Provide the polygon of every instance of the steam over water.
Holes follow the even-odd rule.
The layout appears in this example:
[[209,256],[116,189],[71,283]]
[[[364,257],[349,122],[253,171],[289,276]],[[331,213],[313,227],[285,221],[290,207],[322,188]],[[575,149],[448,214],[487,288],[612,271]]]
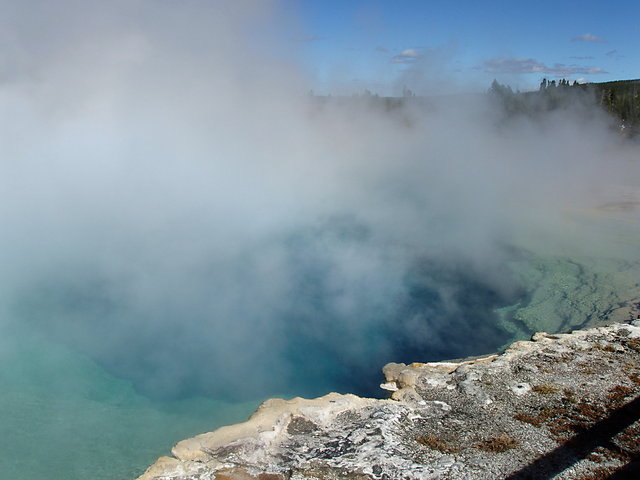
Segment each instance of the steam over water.
[[377,396],[381,367],[387,362],[431,361],[489,353],[536,330],[557,331],[629,315],[623,308],[640,294],[639,168],[637,145],[621,138],[603,113],[584,105],[535,117],[509,118],[483,95],[408,99],[401,105],[381,99],[325,99],[308,97],[305,79],[280,37],[283,27],[268,2],[155,3],[150,16],[146,2],[70,2],[78,15],[51,23],[49,1],[25,8],[8,1],[1,22],[13,49],[0,84],[0,216],[3,231],[0,237],[0,407],[0,469],[7,478],[132,478],[179,439],[242,420],[268,396],[317,396],[334,390]]

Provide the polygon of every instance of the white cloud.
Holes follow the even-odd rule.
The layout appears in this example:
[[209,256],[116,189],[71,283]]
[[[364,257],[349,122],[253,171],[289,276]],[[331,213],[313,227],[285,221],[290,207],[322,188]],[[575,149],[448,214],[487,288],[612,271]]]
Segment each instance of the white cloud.
[[392,63],[413,63],[422,56],[417,50],[413,49],[404,49],[401,53],[396,55],[391,59]]
[[420,55],[413,49],[405,49],[405,50],[401,52],[402,57],[403,56],[412,57],[417,57]]
[[580,74],[585,75],[602,74],[607,72],[601,68],[597,67],[584,66],[572,64],[568,65],[557,63],[552,66],[549,66],[541,62],[531,58],[497,58],[487,60],[480,66],[475,68],[481,69],[488,73],[505,73],[509,74],[532,73],[542,73],[556,75],[571,75]]
[[593,42],[597,43],[601,43],[605,42],[605,39],[589,33],[587,33],[574,37],[570,40],[574,41]]

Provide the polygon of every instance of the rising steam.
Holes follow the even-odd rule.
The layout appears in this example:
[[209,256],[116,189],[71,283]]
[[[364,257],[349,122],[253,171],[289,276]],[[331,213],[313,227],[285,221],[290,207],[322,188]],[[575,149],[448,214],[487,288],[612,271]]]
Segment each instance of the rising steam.
[[566,214],[598,203],[614,188],[623,191],[638,180],[638,163],[602,113],[564,110],[539,118],[521,117],[505,122],[500,109],[483,95],[415,100],[397,108],[387,108],[383,101],[313,98],[286,40],[289,30],[273,16],[278,6],[262,1],[232,2],[94,2],[69,0],[64,2],[1,2],[3,55],[0,59],[1,175],[0,293],[5,306],[1,327],[37,329],[90,355],[111,371],[130,379],[146,394],[170,396],[196,392],[214,395],[263,395],[292,390],[316,394],[335,388],[368,390],[384,361],[424,360],[484,353],[509,340],[509,333],[498,327],[496,309],[522,301],[525,293],[507,265],[526,249],[581,246],[582,230],[567,230]]

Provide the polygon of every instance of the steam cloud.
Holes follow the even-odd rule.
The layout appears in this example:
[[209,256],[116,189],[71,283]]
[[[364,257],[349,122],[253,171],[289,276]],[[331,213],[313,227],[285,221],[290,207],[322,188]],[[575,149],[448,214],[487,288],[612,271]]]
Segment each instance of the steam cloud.
[[147,393],[166,396],[194,393],[235,396],[271,394],[299,385],[301,393],[324,393],[327,388],[366,389],[367,383],[385,361],[410,361],[483,353],[507,338],[494,322],[494,308],[516,302],[523,294],[506,268],[514,245],[576,241],[581,235],[562,236],[565,211],[593,204],[613,185],[623,188],[638,178],[631,150],[609,129],[603,114],[565,111],[536,120],[522,118],[506,124],[499,110],[480,95],[416,102],[388,111],[376,102],[338,100],[325,102],[306,96],[305,73],[296,67],[278,5],[262,1],[225,2],[71,1],[2,2],[0,43],[1,175],[0,289],[5,307],[0,329],[34,328],[82,350]]

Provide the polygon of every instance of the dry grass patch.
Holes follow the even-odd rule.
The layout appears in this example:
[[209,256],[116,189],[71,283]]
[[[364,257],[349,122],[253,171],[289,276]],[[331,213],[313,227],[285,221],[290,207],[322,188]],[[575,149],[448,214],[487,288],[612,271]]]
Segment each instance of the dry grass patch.
[[586,401],[581,401],[576,405],[575,411],[578,417],[582,417],[590,422],[594,422],[601,419],[607,412],[603,411],[602,406],[597,406],[590,403]]
[[519,445],[519,441],[513,438],[503,435],[495,437],[492,437],[479,443],[474,447],[481,450],[494,453],[501,453],[514,448]]
[[598,345],[594,347],[598,349],[600,349],[599,350],[612,353],[616,351],[614,347],[610,344],[605,344],[607,345]]
[[617,405],[623,402],[626,398],[630,397],[633,393],[633,389],[629,387],[621,385],[617,385],[611,389],[609,395],[608,393],[607,399],[611,405]]
[[558,391],[557,387],[551,384],[539,384],[541,385],[536,385],[532,387],[532,391],[533,391],[540,394],[552,394]]
[[626,344],[627,347],[637,352],[640,352],[640,338],[632,338],[627,341]]
[[416,438],[417,442],[431,449],[440,451],[440,452],[449,454],[458,452],[460,449],[459,447],[451,445],[441,440],[434,435],[429,435],[425,436],[421,436]]
[[587,476],[582,478],[582,480],[605,480],[611,477],[612,474],[615,473],[615,468],[611,467],[597,467]]
[[513,418],[522,422],[528,423],[536,427],[540,427],[546,419],[544,416],[538,415],[532,415],[520,412],[514,415]]

